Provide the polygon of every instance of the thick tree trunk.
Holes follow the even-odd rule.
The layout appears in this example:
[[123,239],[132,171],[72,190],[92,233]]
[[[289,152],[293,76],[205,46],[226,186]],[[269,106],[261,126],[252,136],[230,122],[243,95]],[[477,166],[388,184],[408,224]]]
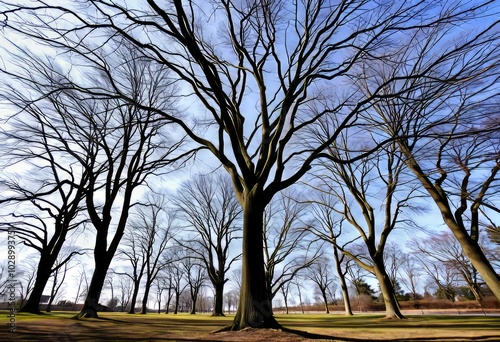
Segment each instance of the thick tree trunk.
[[176,315],[178,312],[179,305],[180,293],[176,291],[175,296],[175,305],[173,314]]
[[190,313],[192,315],[196,314],[196,304],[197,302],[196,298],[194,299],[192,299]]
[[214,312],[213,310],[212,316],[224,316],[223,309],[223,300],[224,282],[218,282],[214,284],[213,283],[215,291],[214,302]]
[[379,283],[386,310],[386,318],[391,318],[404,319],[405,317],[401,312],[395,294],[393,286],[389,277],[387,274],[382,260],[374,260],[374,266],[373,268],[376,276]]
[[[459,242],[464,253],[481,276],[498,301],[500,301],[500,278],[491,265],[491,264],[484,254],[481,248],[477,242],[471,239],[463,227],[461,227],[453,220],[445,218],[445,222]],[[444,213],[442,217],[445,217]]]
[[48,281],[50,277],[53,261],[51,263],[48,257],[42,255],[38,264],[36,279],[31,293],[29,298],[19,312],[26,312],[30,313],[39,314],[40,312],[40,305],[41,297]]
[[140,314],[146,314],[147,312],[147,305],[149,294],[151,283],[151,281],[147,281],[146,284],[144,294],[142,301],[142,305],[141,309]]
[[345,308],[345,314],[349,316],[353,315],[352,309],[348,292],[348,288],[344,277],[342,277],[341,279],[340,277],[341,288],[343,299],[344,304]]
[[243,207],[243,229],[242,252],[242,281],[241,285],[239,303],[231,330],[237,330],[249,327],[256,328],[279,328],[280,326],[273,316],[271,299],[266,284],[263,250],[263,221],[264,207],[262,199],[250,196],[247,196]]
[[109,266],[114,253],[108,253],[106,252],[102,253],[94,253],[95,267],[84,304],[81,310],[75,318],[98,318],[98,306],[100,297],[104,284]]
[[135,308],[137,300],[138,293],[140,284],[140,281],[136,282],[134,282],[134,289],[133,294],[131,299],[129,311],[126,313],[131,314],[135,314]]

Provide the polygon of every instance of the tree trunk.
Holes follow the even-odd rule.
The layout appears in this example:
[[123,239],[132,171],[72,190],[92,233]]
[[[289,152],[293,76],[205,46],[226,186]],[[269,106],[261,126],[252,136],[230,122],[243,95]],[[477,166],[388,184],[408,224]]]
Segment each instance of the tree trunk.
[[333,246],[334,250],[334,256],[336,268],[341,288],[344,303],[345,309],[345,314],[349,316],[353,315],[352,309],[348,292],[348,288],[344,272],[342,271],[341,262],[339,257],[338,252],[335,246]]
[[390,318],[405,319],[404,315],[400,311],[399,305],[395,296],[394,289],[390,279],[385,270],[382,260],[374,260],[374,264],[373,269],[379,283],[386,310],[386,318]]
[[51,312],[51,308],[53,301],[54,298],[55,297],[51,296],[47,305],[45,312],[49,313]]
[[326,314],[329,314],[330,313],[328,305],[328,301],[327,299],[326,292],[322,290],[322,296],[324,301],[325,309]]
[[90,283],[85,301],[83,306],[81,310],[75,318],[98,318],[98,313],[97,315],[99,301],[102,290],[111,261],[114,253],[109,253],[106,252],[102,253],[94,253],[95,269]]
[[176,315],[178,313],[179,301],[180,297],[180,293],[177,291],[176,290],[175,297],[175,305],[173,314]]
[[287,291],[282,288],[283,289],[282,291],[284,302],[285,310],[285,314],[289,314],[288,301],[288,295]]
[[141,309],[140,314],[146,314],[147,312],[147,305],[149,294],[151,283],[151,281],[147,281],[145,287],[144,295],[142,301],[142,305]]
[[343,299],[344,304],[345,308],[345,315],[346,315],[350,316],[353,315],[352,309],[348,292],[348,288],[345,279],[346,278],[342,276],[340,279],[341,288]]
[[212,314],[212,316],[224,316],[223,309],[223,300],[224,282],[218,282],[214,284],[215,293],[214,300],[214,310]]
[[190,314],[192,315],[196,314],[196,301],[197,303],[196,299],[192,299],[191,303],[191,307]]
[[270,292],[266,285],[263,250],[263,226],[264,202],[262,198],[254,197],[247,194],[243,207],[243,229],[242,252],[242,281],[241,285],[239,303],[233,324],[229,329],[233,330],[237,330],[249,327],[256,328],[279,328],[280,326],[273,316],[271,299],[269,294]]
[[130,307],[128,312],[126,313],[131,314],[135,314],[135,308],[137,300],[138,293],[140,284],[140,279],[138,282],[134,281],[134,289],[132,297],[130,303]]
[[166,303],[166,309],[165,314],[168,314],[169,312],[170,305],[172,297],[170,288],[168,294],[168,295]]
[[500,301],[500,278],[491,265],[479,245],[467,232],[464,226],[460,224],[456,221],[445,194],[433,184],[415,160],[407,147],[403,145],[402,149],[407,158],[406,163],[410,169],[421,183],[433,199],[440,211],[444,221],[455,237],[460,244],[464,253],[481,276],[498,301]]
[[36,279],[32,290],[28,299],[25,304],[21,309],[20,312],[25,312],[37,314],[40,314],[40,303],[43,292],[51,275],[51,270],[53,265],[55,261],[55,257],[53,258],[49,255],[44,255],[42,254],[39,261],[37,271]]

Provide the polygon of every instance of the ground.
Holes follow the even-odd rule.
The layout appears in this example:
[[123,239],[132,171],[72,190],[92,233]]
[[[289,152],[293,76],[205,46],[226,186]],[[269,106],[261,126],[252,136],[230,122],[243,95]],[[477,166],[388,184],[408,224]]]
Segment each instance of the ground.
[[61,342],[84,341],[194,341],[235,342],[301,342],[348,341],[352,342],[371,341],[434,341],[456,342],[461,341],[500,341],[500,315],[496,314],[456,315],[445,314],[435,315],[411,315],[405,320],[388,320],[379,314],[361,314],[349,317],[339,314],[306,314],[276,315],[277,320],[283,325],[284,330],[262,329],[245,329],[241,331],[213,332],[229,325],[234,317],[212,317],[203,314],[191,315],[186,314],[172,315],[159,314],[133,315],[122,313],[102,313],[100,319],[86,319],[78,320],[72,319],[74,313],[58,312],[42,315],[18,313],[15,319],[16,334],[8,333],[8,315],[4,312],[0,312],[0,341],[42,341]]
[[[235,341],[242,342],[277,342],[275,341],[284,342],[304,342],[312,340],[294,333],[273,329],[258,329],[248,328],[240,331],[233,331],[216,333],[206,337],[207,338],[203,340],[223,342]],[[321,340],[315,339],[313,341],[319,341]],[[328,341],[332,341],[330,338]]]

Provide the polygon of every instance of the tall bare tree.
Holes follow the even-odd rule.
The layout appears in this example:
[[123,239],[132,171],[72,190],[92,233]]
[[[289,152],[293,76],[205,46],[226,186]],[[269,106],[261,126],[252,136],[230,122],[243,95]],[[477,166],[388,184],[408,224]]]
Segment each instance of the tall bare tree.
[[334,282],[335,278],[332,273],[331,266],[329,263],[327,258],[322,257],[317,259],[316,260],[311,267],[307,276],[315,285],[320,298],[323,302],[325,308],[325,312],[328,314],[330,313],[328,305],[332,298],[334,293],[332,293],[332,286],[334,286]]
[[403,255],[400,255],[400,260],[401,266],[399,269],[399,278],[402,284],[409,290],[411,297],[415,300],[419,299],[418,287],[421,282],[421,277],[423,272],[419,263],[418,259],[414,256],[408,253],[404,253]]
[[164,197],[156,197],[151,200],[146,210],[138,209],[140,222],[136,222],[134,230],[138,230],[143,232],[140,238],[140,247],[143,251],[144,255],[145,271],[145,282],[141,313],[146,315],[147,309],[147,304],[150,290],[159,273],[169,265],[172,261],[170,258],[171,253],[166,252],[178,231],[178,227],[175,221],[175,213],[167,212],[168,209]]
[[137,208],[133,213],[122,243],[117,255],[118,259],[126,262],[127,266],[123,271],[115,271],[116,274],[127,277],[133,282],[133,288],[128,313],[134,314],[138,294],[141,287],[142,280],[144,280],[144,291],[143,295],[141,313],[146,313],[149,294],[150,289],[155,279],[158,275],[171,261],[167,251],[169,244],[174,238],[177,232],[177,226],[175,222],[175,212],[169,212],[164,196],[149,194]]
[[[381,84],[384,88],[368,119],[378,127],[379,133],[395,140],[407,166],[437,206],[445,223],[462,247],[464,253],[481,275],[496,297],[500,301],[500,279],[478,242],[481,223],[488,216],[483,214],[489,210],[498,211],[497,196],[491,196],[498,189],[500,164],[499,160],[499,126],[497,110],[499,96],[500,58],[498,8],[485,8],[480,23],[473,28],[465,24],[462,30],[449,31],[444,23],[430,30],[418,29],[408,36],[406,48],[393,52],[391,61],[378,62],[368,57],[358,80],[358,90],[370,95]],[[416,72],[426,73],[425,77],[399,82],[389,81],[398,78],[406,79],[406,75]],[[390,99],[384,98],[382,93],[392,94],[398,90],[402,96]],[[450,38],[455,40],[447,44]]]
[[[6,220],[0,223],[0,230],[15,228],[16,234],[23,244],[37,251],[40,255],[36,278],[30,296],[20,311],[35,313],[40,313],[39,305],[42,294],[52,273],[58,269],[55,265],[66,239],[82,227],[87,220],[84,211],[85,186],[88,180],[88,175],[84,169],[77,164],[77,157],[65,151],[67,142],[64,138],[71,135],[71,126],[64,118],[63,109],[59,112],[63,116],[58,118],[54,113],[58,111],[57,104],[60,97],[56,94],[47,94],[49,79],[57,79],[62,71],[58,66],[32,52],[10,45],[7,68],[0,68],[3,80],[0,84],[0,98],[7,104],[6,109],[12,111],[11,115],[1,117],[0,144],[1,155],[0,164],[3,170],[0,180],[1,189],[0,204],[8,209]],[[41,96],[48,95],[39,101],[33,101],[33,97]],[[74,255],[69,254],[66,262]]]
[[191,305],[190,310],[190,314],[196,314],[196,306],[198,298],[200,291],[206,280],[206,269],[198,262],[197,258],[192,258],[188,255],[179,262],[182,264],[182,269],[185,276],[186,281],[189,288],[190,301]]
[[[379,93],[359,98],[360,93],[344,87],[358,65],[367,58],[389,58],[387,46],[398,48],[406,43],[406,39],[393,39],[394,33],[431,30],[438,23],[445,23],[447,28],[454,28],[483,7],[483,3],[472,2],[457,6],[448,6],[447,2],[388,1],[375,4],[368,0],[354,0],[335,2],[330,0],[294,1],[173,0],[167,3],[150,0],[127,3],[105,0],[85,0],[82,7],[68,3],[50,5],[43,1],[28,4],[14,5],[3,2],[4,29],[41,41],[96,63],[106,60],[107,34],[124,38],[154,63],[170,68],[186,86],[185,93],[193,111],[202,107],[208,117],[200,115],[193,120],[187,120],[130,95],[122,89],[122,83],[112,68],[102,70],[115,81],[106,88],[91,88],[97,92],[111,91],[144,109],[152,110],[175,122],[198,144],[211,152],[231,176],[235,193],[243,209],[242,286],[238,311],[230,329],[275,327],[279,325],[274,318],[266,282],[262,249],[264,210],[275,194],[294,183],[308,171],[316,158],[322,156],[323,149],[336,140],[340,132],[354,125],[360,114]],[[302,145],[309,129],[325,116],[338,116],[338,124],[329,127],[322,140]],[[407,79],[420,78],[427,72],[418,70]],[[326,88],[336,88],[334,96],[327,96]],[[344,162],[341,158],[324,155],[339,162]],[[370,148],[361,154],[371,153]]]
[[240,258],[240,254],[235,252],[230,248],[235,246],[233,241],[241,237],[240,230],[241,209],[232,191],[230,179],[226,178],[221,174],[217,174],[205,176],[200,175],[182,184],[179,189],[176,198],[176,206],[184,220],[189,223],[189,226],[183,227],[186,234],[179,242],[186,248],[190,250],[190,254],[201,261],[205,266],[210,281],[215,290],[213,316],[223,316],[223,304],[224,286],[228,280],[227,273],[233,263]]
[[[388,274],[385,252],[390,235],[395,229],[405,227],[408,223],[412,223],[409,216],[415,189],[411,186],[407,186],[404,173],[405,169],[403,160],[397,151],[395,142],[385,146],[370,157],[347,165],[336,163],[323,163],[324,171],[320,169],[315,173],[320,184],[315,189],[325,196],[331,196],[335,198],[318,204],[326,206],[341,216],[340,225],[344,226],[344,231],[348,230],[353,231],[342,239],[346,241],[352,241],[354,233],[365,246],[365,253],[359,254],[348,246],[338,243],[341,236],[331,240],[342,252],[350,257],[361,267],[376,276],[383,296],[387,317],[404,318],[399,308],[394,290],[394,284],[395,278]],[[351,141],[346,137],[345,143],[338,148],[332,149],[330,153],[346,153],[338,150],[344,151]]]
[[408,244],[411,249],[414,253],[419,255],[419,257],[424,263],[433,265],[437,263],[445,266],[447,270],[464,282],[471,292],[478,303],[484,307],[483,296],[480,286],[482,279],[478,276],[478,272],[472,265],[468,258],[464,254],[460,244],[450,232],[443,232],[441,233],[436,233],[426,238],[414,239]]
[[[309,209],[315,219],[308,224],[307,230],[317,238],[331,245],[333,252],[333,258],[343,298],[346,315],[353,315],[348,291],[348,287],[346,279],[346,275],[348,270],[347,261],[348,256],[340,251],[345,249],[348,244],[358,239],[358,237],[353,238],[353,241],[348,241],[343,244],[336,240],[342,236],[342,224],[339,223],[344,219],[334,209],[335,205],[335,201],[331,196],[319,193],[319,200],[310,201]],[[340,247],[336,247],[339,242]]]
[[[145,183],[147,178],[172,171],[168,166],[183,156],[177,151],[183,140],[176,137],[174,142],[167,134],[168,122],[159,118],[158,114],[150,110],[144,110],[117,98],[89,94],[88,89],[82,90],[73,81],[85,78],[103,89],[111,87],[110,80],[103,76],[106,65],[84,76],[74,74],[72,70],[65,70],[54,65],[48,56],[44,59],[38,59],[32,54],[27,54],[24,60],[30,65],[19,71],[2,71],[22,79],[31,92],[24,107],[44,108],[35,112],[42,116],[50,129],[50,135],[41,135],[56,141],[49,147],[72,157],[70,161],[64,165],[68,172],[74,169],[85,175],[86,183],[74,185],[85,194],[85,212],[95,231],[94,259],[95,267],[85,303],[79,316],[93,317],[97,315],[98,302],[108,269],[124,232],[130,209],[133,205],[133,192]],[[168,71],[141,58],[125,47],[117,46],[117,53],[123,58],[121,64],[114,69],[120,75],[120,81],[130,96],[170,112],[175,111],[174,102],[175,88],[169,80]],[[19,111],[20,120],[24,111]],[[57,161],[62,163],[66,160],[62,158]]]
[[307,230],[302,229],[303,222],[300,219],[304,212],[304,205],[294,200],[295,194],[288,192],[276,196],[268,205],[265,209],[263,231],[264,229],[264,250],[265,272],[267,287],[270,294],[270,298],[273,299],[280,289],[292,280],[299,273],[311,266],[320,255],[321,250],[315,246],[307,238]]

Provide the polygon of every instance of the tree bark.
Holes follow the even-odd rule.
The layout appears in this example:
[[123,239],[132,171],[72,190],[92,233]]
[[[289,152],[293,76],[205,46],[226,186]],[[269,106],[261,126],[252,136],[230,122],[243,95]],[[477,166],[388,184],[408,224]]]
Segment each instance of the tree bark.
[[345,276],[342,270],[340,258],[337,250],[335,246],[333,246],[334,250],[334,256],[336,269],[338,276],[342,293],[345,309],[345,314],[349,316],[353,315],[352,309],[348,292],[348,289],[346,281]]
[[382,260],[375,259],[373,269],[376,277],[379,283],[385,306],[386,314],[386,318],[391,318],[404,319],[405,317],[401,312],[395,294],[393,286],[389,277],[386,272],[385,267]]
[[173,314],[176,315],[178,313],[179,303],[180,296],[180,292],[176,291],[175,296],[175,305]]
[[326,314],[329,314],[330,313],[328,305],[328,300],[326,294],[326,293],[323,289],[322,291],[322,295],[324,303],[325,309]]
[[131,314],[135,314],[135,307],[137,300],[138,293],[140,284],[140,280],[137,282],[134,281],[134,289],[133,294],[131,300],[129,311],[126,313]]
[[143,298],[142,303],[140,314],[146,314],[147,312],[147,305],[151,283],[150,281],[147,281],[145,285],[145,289]]
[[20,312],[25,312],[37,314],[40,314],[40,303],[43,292],[50,277],[51,273],[52,266],[56,258],[51,258],[48,256],[41,255],[37,270],[36,280],[28,300],[26,301],[25,305],[21,308]]
[[[96,245],[100,246],[99,250],[95,249],[94,251],[95,269],[90,283],[85,301],[81,311],[77,314],[76,318],[98,318],[98,306],[100,297],[107,273],[115,251],[105,251],[106,245],[106,239],[104,238],[98,233],[96,237]],[[104,248],[104,251],[101,249]],[[105,235],[107,235],[106,231]]]
[[212,316],[224,316],[223,309],[223,298],[224,282],[217,282],[214,286],[215,290],[214,303],[214,312],[213,310]]
[[279,328],[280,326],[273,316],[270,292],[267,286],[265,274],[263,248],[263,219],[265,204],[266,202],[261,198],[247,194],[243,204],[243,229],[242,252],[242,281],[241,285],[239,303],[233,324],[230,328],[232,330],[237,330],[249,327],[254,328]]

